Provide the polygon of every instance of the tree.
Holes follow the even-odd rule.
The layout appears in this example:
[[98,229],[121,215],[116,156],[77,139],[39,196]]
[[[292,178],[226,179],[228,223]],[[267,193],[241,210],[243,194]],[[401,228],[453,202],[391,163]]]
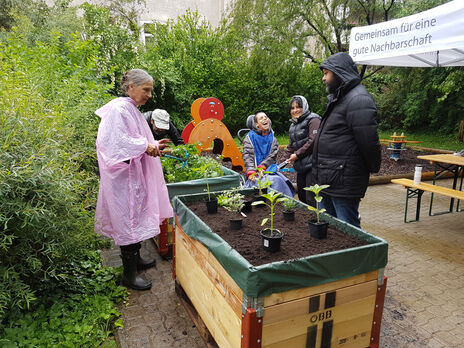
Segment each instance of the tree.
[[278,43],[285,52],[298,52],[311,61],[320,62],[321,58],[338,52],[347,51],[349,40],[349,29],[356,25],[373,24],[387,19],[399,8],[394,0],[360,0],[354,1],[338,0],[238,0],[231,13],[231,24],[240,29],[244,37],[244,42],[250,47],[259,46],[268,47],[270,42]]

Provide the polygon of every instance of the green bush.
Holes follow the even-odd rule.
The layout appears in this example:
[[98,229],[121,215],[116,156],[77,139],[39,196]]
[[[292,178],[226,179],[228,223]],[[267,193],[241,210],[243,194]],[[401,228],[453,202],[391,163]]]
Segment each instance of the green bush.
[[25,346],[54,346],[53,342],[71,346],[96,346],[109,335],[113,322],[118,315],[113,302],[120,300],[127,291],[114,283],[119,271],[101,267],[98,251],[102,244],[93,231],[93,212],[98,185],[94,147],[98,118],[92,113],[111,97],[107,92],[110,87],[96,67],[96,46],[90,41],[82,41],[77,36],[63,43],[58,32],[51,33],[49,43],[37,42],[33,45],[17,32],[11,32],[0,46],[0,224],[1,228],[0,249],[0,337],[4,338],[0,345]]
[[155,101],[144,106],[147,111],[156,107],[167,109],[176,125],[181,129],[192,120],[190,109],[194,100],[201,97],[216,97],[224,104],[225,110],[224,123],[233,134],[245,126],[247,116],[262,110],[273,120],[273,127],[276,132],[283,133],[288,131],[289,119],[288,103],[292,95],[301,94],[307,97],[312,110],[320,113],[324,110],[326,101],[319,67],[314,64],[304,64],[302,59],[280,55],[274,56],[263,50],[255,49],[250,52],[242,44],[233,29],[225,24],[214,30],[208,23],[202,22],[198,13],[187,12],[176,21],[171,21],[166,24],[156,24],[147,28],[153,35],[140,55],[140,63],[155,79]]
[[464,105],[464,96],[462,92],[464,77],[464,70],[461,66],[454,68],[391,68],[373,75],[366,83],[369,89],[373,93],[379,109],[379,124],[382,129],[399,129],[410,132],[425,131],[438,132],[445,134],[457,134],[459,122],[462,118],[461,110]]
[[77,347],[97,347],[112,334],[113,326],[122,326],[120,314],[114,305],[115,302],[127,297],[127,288],[116,285],[115,280],[120,270],[101,266],[99,252],[92,252],[87,255],[86,259],[78,262],[72,262],[67,265],[68,270],[63,270],[74,278],[72,284],[63,281],[63,287],[56,289],[40,299],[39,305],[34,306],[34,311],[20,311],[16,309],[8,314],[5,321],[8,322],[1,331],[0,346],[5,347]]

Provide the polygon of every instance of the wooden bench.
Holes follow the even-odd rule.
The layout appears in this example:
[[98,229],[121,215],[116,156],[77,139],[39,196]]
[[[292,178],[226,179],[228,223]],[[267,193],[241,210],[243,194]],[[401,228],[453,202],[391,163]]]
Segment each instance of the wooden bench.
[[[426,191],[429,192],[443,195],[452,198],[460,200],[464,200],[464,191],[457,190],[436,185],[434,185],[422,182],[419,184],[415,184],[413,180],[402,178],[400,179],[392,179],[391,182],[397,184],[404,186],[407,190],[405,211],[404,222],[414,222],[419,220],[420,212],[420,206],[422,194]],[[408,202],[409,198],[417,198],[416,215],[416,220],[407,220]],[[430,209],[429,216],[433,215]]]

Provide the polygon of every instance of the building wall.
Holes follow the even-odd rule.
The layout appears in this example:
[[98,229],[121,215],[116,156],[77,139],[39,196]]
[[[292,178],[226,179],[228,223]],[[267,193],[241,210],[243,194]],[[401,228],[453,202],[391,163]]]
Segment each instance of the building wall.
[[[193,11],[196,10],[206,19],[210,22],[213,27],[217,27],[233,0],[145,0],[146,5],[137,7],[137,9],[140,14],[140,21],[157,21],[166,22],[170,19],[175,19],[189,9]],[[93,4],[104,4],[106,0],[74,0],[70,5],[77,6],[86,1]],[[47,3],[52,3],[54,0],[48,0]]]
[[146,0],[147,5],[145,9],[143,9],[141,16],[141,20],[148,20],[146,21],[155,20],[165,22],[170,19],[173,19],[182,14],[188,9],[192,10],[196,10],[210,22],[212,26],[217,27],[227,7],[231,1],[229,0]]

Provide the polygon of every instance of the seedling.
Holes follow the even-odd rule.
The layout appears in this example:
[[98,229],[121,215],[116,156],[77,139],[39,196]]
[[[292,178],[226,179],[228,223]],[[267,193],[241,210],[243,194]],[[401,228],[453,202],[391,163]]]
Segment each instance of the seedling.
[[289,198],[286,198],[282,203],[286,211],[290,211],[289,212],[294,210],[296,206],[296,202],[293,200]]
[[259,205],[263,204],[267,205],[270,209],[270,218],[266,218],[262,220],[261,226],[265,225],[270,219],[270,238],[271,236],[272,238],[274,229],[273,226],[274,209],[275,205],[286,200],[288,198],[281,197],[281,194],[271,190],[267,193],[260,196],[267,199],[269,203],[264,202],[266,201],[257,201],[252,203],[252,205]]
[[267,178],[265,169],[262,167],[258,167],[256,172],[251,175],[251,178],[256,177],[256,181],[259,192],[259,195],[262,196],[263,194],[263,189],[264,189],[272,185],[272,184]]
[[309,187],[305,187],[304,190],[310,191],[314,193],[315,195],[316,207],[308,206],[308,209],[315,212],[316,214],[317,220],[317,224],[319,224],[320,223],[319,218],[319,214],[324,212],[327,210],[325,209],[319,209],[319,204],[322,200],[324,198],[318,194],[324,189],[328,188],[331,185],[324,185],[318,186],[320,185],[316,184]]
[[198,170],[202,172],[205,179],[206,185],[206,190],[208,194],[208,200],[211,201],[211,194],[209,184],[208,177],[212,177],[219,176],[214,173],[217,169],[217,163],[216,161],[212,159],[208,159],[208,161],[203,164],[200,168],[195,168],[195,170]]
[[226,209],[233,212],[241,213],[241,210],[244,206],[244,195],[238,192],[238,189],[232,189],[227,191],[223,191],[222,194],[217,197],[218,199],[218,205],[222,206]]

